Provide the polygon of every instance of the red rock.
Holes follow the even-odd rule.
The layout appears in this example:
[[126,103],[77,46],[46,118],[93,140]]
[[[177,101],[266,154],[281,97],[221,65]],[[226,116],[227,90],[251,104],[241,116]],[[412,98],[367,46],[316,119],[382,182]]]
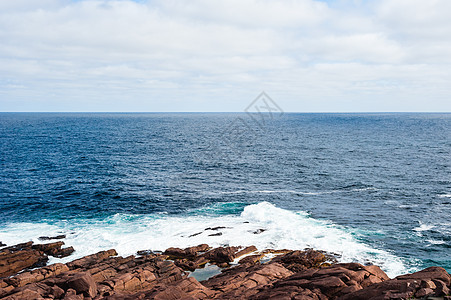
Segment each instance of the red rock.
[[293,251],[280,256],[275,258],[274,261],[280,262],[287,268],[295,272],[298,272],[310,268],[317,268],[321,266],[325,262],[327,258],[323,253],[310,249],[304,251]]
[[73,261],[69,263],[67,263],[67,266],[71,269],[73,269],[85,267],[85,268],[103,261],[104,260],[112,256],[116,256],[117,254],[116,250],[112,249],[105,251],[101,251],[95,254],[89,255],[79,259]]
[[238,247],[219,247],[211,250],[205,253],[203,256],[209,260],[213,262],[222,263],[226,263],[234,261],[235,255],[236,251],[237,253]]
[[79,295],[81,292],[84,296],[88,297],[95,297],[97,293],[97,288],[96,284],[93,279],[89,273],[79,273],[71,277],[67,282],[67,286],[72,289],[76,291]]
[[251,265],[255,264],[261,260],[264,256],[264,254],[258,254],[254,255],[250,255],[245,257],[240,260],[239,259],[239,264],[251,264]]
[[244,255],[246,255],[253,252],[257,251],[257,248],[254,246],[249,246],[239,251],[235,254],[235,258],[238,258]]
[[447,286],[443,281],[439,280],[433,280],[433,282],[435,285],[436,286],[435,291],[435,295],[437,296],[441,296],[450,295],[450,287]]
[[76,291],[72,289],[68,289],[65,295],[64,296],[63,300],[82,300],[84,299],[83,295],[77,295]]
[[186,249],[174,248],[168,248],[165,252],[164,250],[164,254],[169,256],[173,258],[186,258],[191,259],[195,257],[199,252],[203,252],[208,251],[210,247],[206,244],[202,244],[197,246],[185,248]]
[[414,279],[429,280],[434,279],[443,281],[446,285],[450,285],[451,283],[451,278],[450,274],[448,274],[444,268],[438,267],[430,267],[423,270],[411,274],[403,275],[402,275],[395,278],[399,280],[406,279]]
[[[341,300],[352,299],[405,299],[411,297],[422,298],[432,296],[448,300],[450,275],[442,268],[429,268],[422,271],[397,277],[390,280],[382,270],[375,266],[365,266],[356,263],[336,264],[326,267],[324,262],[328,255],[313,250],[301,251],[290,251],[264,264],[254,264],[262,254],[246,256],[241,264],[222,270],[222,273],[200,283],[179,267],[196,269],[208,260],[226,266],[238,256],[249,254],[255,251],[255,247],[248,247],[242,250],[238,247],[221,247],[206,252],[209,248],[207,244],[173,251],[186,257],[173,260],[165,260],[168,256],[151,254],[138,257],[130,256],[124,258],[117,255],[115,250],[104,251],[78,259],[68,264],[57,264],[24,272],[9,278],[0,279],[0,298],[9,300],[24,299],[97,299],[270,299],[311,299],[320,300],[337,299]],[[50,252],[54,249],[61,249],[61,244],[57,243],[46,244],[33,249],[30,242],[0,250],[0,258],[13,257],[18,253],[31,251]]]
[[48,259],[46,255],[41,251],[36,250],[28,248],[29,249],[17,250],[13,249],[4,251],[0,251],[0,277],[10,276],[19,272],[24,269],[36,267],[45,265]]

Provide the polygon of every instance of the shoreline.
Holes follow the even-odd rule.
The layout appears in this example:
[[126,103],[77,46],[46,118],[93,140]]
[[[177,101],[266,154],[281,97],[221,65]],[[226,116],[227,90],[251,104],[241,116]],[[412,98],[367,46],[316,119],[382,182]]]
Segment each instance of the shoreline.
[[69,257],[76,249],[69,247],[63,248],[64,242],[52,242],[65,236],[41,237],[40,240],[50,242],[41,244],[30,242],[0,248],[0,299],[204,299],[408,299],[450,299],[451,277],[442,267],[431,267],[415,273],[402,275],[391,279],[377,266],[354,263],[339,263],[329,254],[311,249],[302,250],[270,249],[259,251],[255,246],[241,247],[210,247],[206,244],[185,248],[169,248],[162,252],[153,252],[149,250],[139,250],[135,255],[120,257],[114,249],[108,249],[65,263],[47,264],[49,257]]

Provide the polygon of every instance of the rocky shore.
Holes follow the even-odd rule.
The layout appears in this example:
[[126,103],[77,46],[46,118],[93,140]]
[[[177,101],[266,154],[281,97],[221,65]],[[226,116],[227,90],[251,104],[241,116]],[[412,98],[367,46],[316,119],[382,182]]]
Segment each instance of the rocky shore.
[[[138,251],[136,256],[119,257],[114,249],[92,254],[65,264],[59,263],[47,265],[48,256],[63,257],[70,255],[75,250],[71,247],[63,248],[64,241],[43,244],[26,243],[0,248],[0,299],[64,299],[68,300],[83,299],[312,299],[320,300],[333,299],[450,299],[451,277],[442,267],[431,267],[416,273],[404,275],[391,279],[378,267],[373,265],[367,266],[356,263],[336,263],[333,258],[324,253],[310,249],[304,251],[274,250],[257,251],[256,247],[227,247],[211,248],[205,244],[184,249],[170,248],[162,253],[155,253],[149,250]],[[51,240],[52,237],[44,237],[40,240]]]

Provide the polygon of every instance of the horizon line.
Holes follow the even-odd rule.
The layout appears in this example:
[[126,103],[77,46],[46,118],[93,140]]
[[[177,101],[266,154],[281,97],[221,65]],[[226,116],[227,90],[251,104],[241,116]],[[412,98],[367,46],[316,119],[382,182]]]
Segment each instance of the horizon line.
[[[0,113],[65,113],[84,113],[93,114],[97,113],[102,114],[112,113],[113,114],[138,114],[169,113],[167,114],[176,113],[198,114],[203,113],[237,113],[248,114],[248,113],[259,114],[260,113],[267,114],[271,112],[256,112],[234,111],[142,111],[144,112],[136,111],[0,111]],[[352,114],[356,113],[365,114],[377,114],[384,113],[395,114],[399,113],[402,114],[415,113],[422,114],[420,113],[438,114],[442,113],[447,114],[451,113],[451,111],[342,111],[344,112],[336,111],[332,112],[312,111],[308,111],[304,112],[300,111],[283,111],[282,114],[301,114],[299,113],[308,114]]]

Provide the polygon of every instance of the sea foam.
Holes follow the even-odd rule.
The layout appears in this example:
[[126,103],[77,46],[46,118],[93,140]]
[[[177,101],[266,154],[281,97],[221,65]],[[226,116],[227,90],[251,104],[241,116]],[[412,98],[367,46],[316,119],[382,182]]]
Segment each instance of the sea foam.
[[[51,262],[66,262],[98,251],[115,248],[121,256],[135,254],[137,250],[164,250],[170,247],[186,247],[206,243],[212,246],[239,245],[254,245],[261,250],[269,248],[278,249],[299,249],[312,248],[334,253],[338,256],[339,261],[348,262],[372,263],[380,266],[391,277],[410,271],[405,265],[402,259],[384,250],[375,249],[360,241],[347,229],[329,222],[312,218],[305,212],[295,212],[279,208],[267,202],[244,206],[242,203],[225,203],[193,211],[185,215],[166,215],[162,214],[134,215],[117,214],[103,219],[79,219],[49,223],[13,223],[0,228],[0,239],[9,245],[30,240],[39,242],[38,237],[60,234],[66,234],[65,246],[73,246],[77,251],[72,255],[63,259],[51,258]],[[229,212],[234,207],[242,213],[224,214],[223,209]]]

